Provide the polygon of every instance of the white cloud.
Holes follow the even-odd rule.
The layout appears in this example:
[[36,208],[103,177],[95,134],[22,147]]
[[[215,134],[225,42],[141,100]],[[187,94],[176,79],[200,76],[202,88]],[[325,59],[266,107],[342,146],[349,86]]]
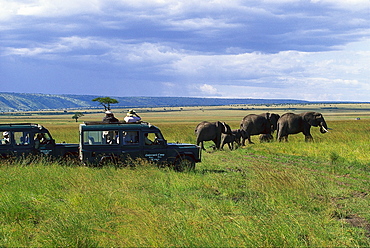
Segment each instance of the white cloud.
[[329,3],[340,8],[357,10],[370,7],[370,4],[368,0],[312,0],[313,3]]
[[287,51],[274,54],[252,53],[248,53],[233,55],[194,55],[184,56],[179,60],[174,62],[173,67],[178,73],[196,78],[202,78],[206,77],[211,78],[219,78],[240,79],[260,77],[275,76],[292,71],[302,70],[303,62],[302,58],[305,53],[293,51]]
[[17,9],[17,15],[30,16],[58,16],[73,15],[79,13],[95,13],[99,12],[101,4],[99,0],[55,0],[51,1],[47,0],[38,0],[31,3],[23,4],[19,5]]
[[199,86],[200,94],[201,95],[209,95],[213,96],[218,95],[218,91],[217,90],[214,86],[208,84],[204,84]]
[[[53,60],[55,67],[83,68],[90,75],[101,68],[101,78],[111,77],[121,84],[135,82],[138,88],[146,84],[159,85],[165,94],[235,97],[302,98],[308,100],[321,98],[344,99],[355,98],[368,99],[369,91],[370,54],[369,1],[320,0],[306,1],[287,0],[241,1],[206,0],[202,1],[188,0],[24,0],[16,1],[0,0],[0,28],[2,32],[1,57],[27,65],[33,62],[33,68],[43,71],[42,60],[49,62]],[[22,67],[14,63],[11,74],[0,70],[1,80],[11,82],[19,80]],[[78,73],[74,74],[67,70],[66,74],[80,82],[90,81]],[[60,79],[57,74],[49,76],[54,80]],[[36,77],[29,80],[39,81],[40,77]],[[74,88],[65,83],[65,87]],[[2,65],[8,66],[4,61]]]
[[[196,90],[190,90],[192,96],[248,97],[257,98],[290,98],[308,100],[323,100],[331,95],[331,100],[344,100],[349,92],[354,100],[364,98],[365,92],[370,93],[370,66],[369,59],[370,51],[335,51],[311,53],[294,51],[283,51],[275,54],[253,53],[248,53],[233,55],[196,55],[184,50],[177,50],[163,44],[150,43],[134,44],[121,40],[110,40],[94,37],[79,37],[73,36],[62,38],[54,43],[42,44],[38,47],[7,49],[7,55],[27,56],[55,60],[69,54],[76,60],[100,63],[106,61],[103,63],[139,70],[147,68],[146,73],[166,76],[171,75],[172,82],[161,83],[164,95],[174,95],[179,94],[179,87],[187,92],[185,86],[191,82],[197,82]],[[83,49],[89,54],[81,53]],[[347,49],[357,46],[351,45]]]
[[[4,55],[8,56],[15,55],[41,58],[53,54],[55,59],[64,57],[66,53],[73,53],[75,59],[82,58],[86,58],[86,55],[104,57],[109,63],[114,62],[125,63],[129,62],[134,63],[165,63],[180,58],[178,52],[169,46],[159,44],[147,43],[136,44],[129,41],[113,39],[115,40],[104,39],[97,37],[83,37],[73,36],[71,37],[62,37],[57,41],[50,43],[45,43],[35,44],[29,48],[10,48],[5,49]],[[81,53],[84,49],[86,52]]]
[[35,44],[31,47],[25,48],[12,48],[10,47],[6,49],[4,55],[8,56],[15,55],[26,56],[33,57],[38,56],[41,58],[46,55],[54,54],[55,56],[62,55],[73,50],[86,49],[92,48],[98,46],[105,46],[104,43],[98,40],[95,40],[91,37],[79,37],[74,36],[70,37],[61,37],[58,41],[50,43],[45,43]]
[[186,30],[202,30],[211,29],[224,28],[228,28],[237,27],[237,25],[228,23],[227,22],[226,20],[217,19],[209,18],[195,18],[193,19],[175,20],[171,22],[171,26],[175,27],[175,29]]

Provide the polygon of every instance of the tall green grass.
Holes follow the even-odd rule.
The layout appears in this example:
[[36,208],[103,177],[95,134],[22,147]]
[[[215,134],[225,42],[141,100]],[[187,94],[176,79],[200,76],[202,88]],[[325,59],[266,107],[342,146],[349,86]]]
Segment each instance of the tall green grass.
[[[358,184],[355,179],[351,188],[338,188],[339,180],[335,180],[337,175],[324,170],[312,172],[312,161],[290,156],[265,156],[240,149],[232,152],[228,151],[205,154],[204,163],[193,173],[177,173],[168,169],[159,169],[152,165],[140,162],[137,167],[117,169],[113,167],[93,168],[73,166],[62,166],[58,163],[46,163],[40,161],[24,166],[13,164],[1,167],[1,186],[0,221],[1,225],[0,242],[1,246],[182,246],[281,246],[285,247],[300,246],[332,247],[345,246],[363,246],[370,245],[362,229],[352,227],[343,220],[353,210],[348,202],[344,208],[337,206],[343,199],[365,185]],[[369,200],[363,199],[363,204]]]
[[[147,246],[166,247],[170,246],[233,247],[237,246],[268,247],[370,247],[370,214],[368,210],[370,201],[368,193],[370,189],[368,134],[369,120],[353,121],[327,121],[332,132],[322,135],[317,129],[313,129],[314,142],[305,144],[303,134],[292,135],[288,143],[273,142],[260,144],[256,135],[252,139],[257,143],[233,150],[215,151],[209,148],[203,155],[203,162],[198,164],[194,172],[177,173],[168,168],[158,168],[154,165],[143,161],[137,161],[132,167],[118,168],[111,166],[96,168],[83,167],[71,162],[51,161],[40,158],[3,162],[0,168],[0,246],[77,246],[81,247],[102,246]],[[196,120],[185,122],[151,122],[161,128],[168,141],[195,143],[194,131]],[[75,131],[75,123],[49,124],[57,140],[65,138],[67,142],[74,142],[71,131]],[[207,142],[207,148],[213,143]]]

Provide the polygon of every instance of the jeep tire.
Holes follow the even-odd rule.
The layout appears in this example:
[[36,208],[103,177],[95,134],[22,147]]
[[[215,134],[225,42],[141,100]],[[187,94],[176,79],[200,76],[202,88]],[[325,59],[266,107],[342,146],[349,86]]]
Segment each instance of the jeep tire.
[[190,171],[195,169],[195,161],[191,157],[183,155],[177,158],[174,163],[174,170],[178,172]]

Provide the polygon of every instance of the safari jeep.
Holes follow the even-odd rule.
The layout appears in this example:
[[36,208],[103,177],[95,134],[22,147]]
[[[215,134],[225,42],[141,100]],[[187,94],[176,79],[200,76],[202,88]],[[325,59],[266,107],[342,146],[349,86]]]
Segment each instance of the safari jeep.
[[173,166],[175,170],[180,171],[194,169],[196,163],[201,161],[200,147],[192,144],[187,144],[167,143],[158,127],[145,122],[135,123],[113,123],[91,122],[86,122],[80,125],[80,158],[82,162],[88,165],[102,165],[108,163],[128,165],[132,159],[143,158],[161,165],[166,165]]
[[0,133],[1,137],[0,148],[0,158],[5,158],[24,157],[30,155],[48,155],[54,157],[72,157],[78,158],[78,144],[69,144],[63,143],[57,144],[47,129],[39,124],[27,123],[13,123],[11,124],[0,124]]

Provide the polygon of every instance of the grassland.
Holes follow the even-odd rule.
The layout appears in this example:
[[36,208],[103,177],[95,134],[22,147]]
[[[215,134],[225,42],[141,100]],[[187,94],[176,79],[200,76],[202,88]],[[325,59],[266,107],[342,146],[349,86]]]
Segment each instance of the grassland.
[[[370,136],[370,107],[364,104],[360,105],[332,105],[272,106],[237,106],[188,108],[139,110],[143,119],[159,127],[169,142],[195,142],[194,129],[197,123],[204,120],[214,121],[222,120],[237,128],[242,117],[250,113],[274,112],[281,114],[289,111],[300,112],[311,110],[322,112],[332,130],[326,134],[320,134],[318,129],[313,128],[312,132],[315,142],[305,144],[303,134],[291,135],[289,143],[258,143],[256,135],[252,138],[256,143],[235,150],[213,151],[208,148],[194,172],[178,173],[168,169],[160,169],[144,161],[138,161],[135,167],[117,169],[113,167],[89,168],[66,162],[52,162],[41,159],[11,162],[3,161],[0,170],[0,246],[146,246],[165,247],[169,246],[214,247],[246,246],[263,247],[370,247],[370,241],[370,182],[370,155],[368,143]],[[68,115],[39,115],[35,114],[28,116],[1,116],[0,123],[15,122],[30,122],[41,123],[50,130],[57,142],[78,142],[78,124]],[[86,113],[79,121],[100,120],[103,115]],[[116,110],[117,116],[122,120],[124,110]]]

